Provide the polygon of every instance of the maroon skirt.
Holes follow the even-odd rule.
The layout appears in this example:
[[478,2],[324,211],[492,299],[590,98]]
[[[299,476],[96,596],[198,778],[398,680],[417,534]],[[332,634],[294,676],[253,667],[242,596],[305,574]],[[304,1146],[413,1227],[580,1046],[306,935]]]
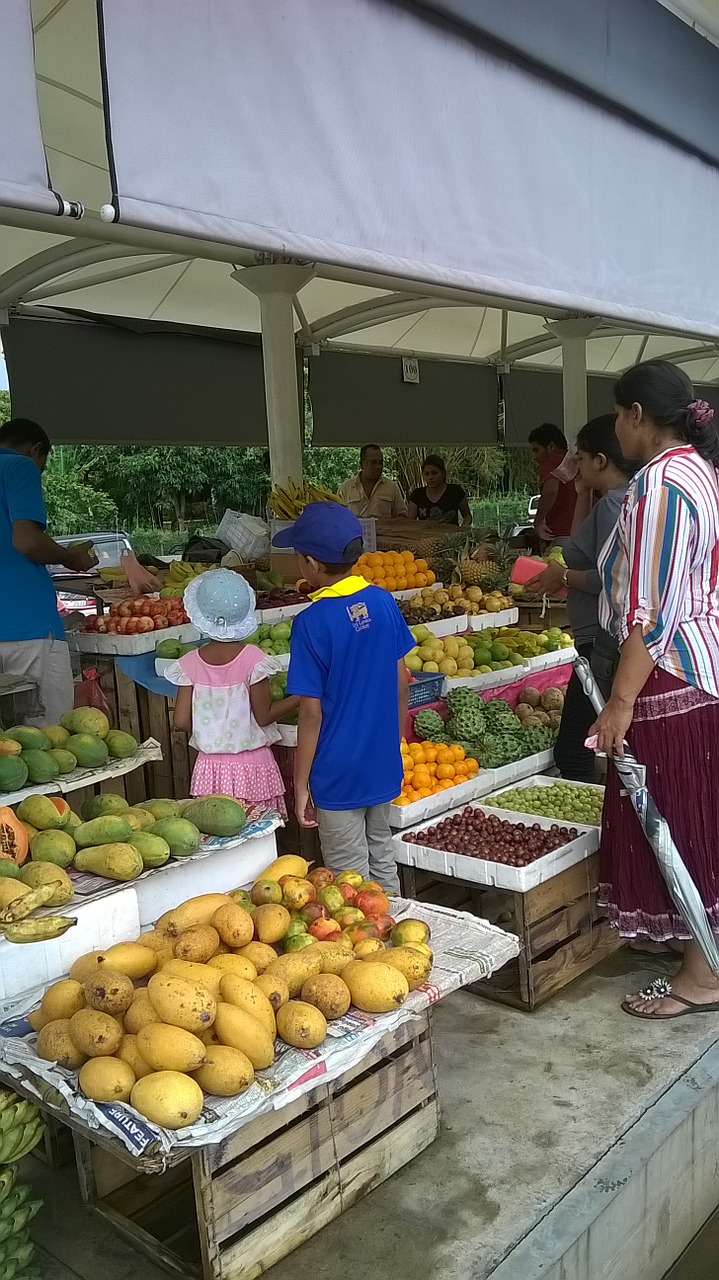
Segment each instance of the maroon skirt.
[[[719,700],[656,667],[637,700],[628,741],[638,761],[646,766],[646,786],[670,829],[676,845],[698,889],[713,927],[719,931]],[[656,941],[687,939],[691,936],[671,900],[654,855],[628,798],[621,793],[621,782],[611,763],[608,770],[601,836],[599,904],[606,908],[609,919],[624,937],[647,936]]]

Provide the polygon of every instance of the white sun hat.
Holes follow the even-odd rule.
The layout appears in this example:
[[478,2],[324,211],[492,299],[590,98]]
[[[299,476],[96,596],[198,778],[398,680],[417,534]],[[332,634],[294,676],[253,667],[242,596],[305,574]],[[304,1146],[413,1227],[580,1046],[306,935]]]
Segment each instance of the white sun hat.
[[245,578],[229,569],[218,568],[206,572],[193,579],[186,588],[184,595],[184,605],[191,622],[203,635],[213,640],[238,642],[248,638],[257,628],[255,613],[255,594]]

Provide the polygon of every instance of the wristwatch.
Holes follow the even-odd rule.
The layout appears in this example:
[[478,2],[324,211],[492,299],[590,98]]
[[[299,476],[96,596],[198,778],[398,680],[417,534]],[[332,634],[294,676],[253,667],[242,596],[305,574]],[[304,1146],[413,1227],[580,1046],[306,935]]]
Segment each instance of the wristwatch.
[[562,578],[562,586],[567,589],[568,583],[568,572],[569,572],[568,568],[565,568]]

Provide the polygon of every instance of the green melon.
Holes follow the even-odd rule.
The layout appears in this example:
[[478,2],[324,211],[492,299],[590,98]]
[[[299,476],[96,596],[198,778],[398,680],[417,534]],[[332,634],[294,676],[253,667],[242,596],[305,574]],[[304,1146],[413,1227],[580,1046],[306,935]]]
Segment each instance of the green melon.
[[36,749],[23,749],[20,759],[26,764],[28,772],[28,782],[33,785],[38,784],[46,784],[53,781],[58,775],[60,771],[57,763],[52,757],[48,751]]
[[188,856],[196,852],[199,847],[201,838],[199,829],[191,822],[183,818],[171,817],[156,822],[148,830],[149,834],[161,837],[168,842],[172,856],[177,857]]
[[61,774],[66,774],[72,772],[77,766],[77,761],[75,756],[70,752],[62,748],[54,748],[48,753],[55,762]]
[[65,869],[72,863],[76,853],[76,847],[74,839],[67,832],[58,830],[45,830],[40,832],[31,840],[31,853],[33,861],[40,862],[48,862]]
[[160,798],[144,801],[141,807],[151,813],[156,821],[158,821],[177,816],[179,812],[179,802],[169,798]]
[[111,814],[124,813],[129,807],[127,800],[117,794],[109,792],[91,796],[84,800],[81,806],[80,811],[83,821],[87,822],[93,819]]
[[44,735],[49,741],[51,748],[60,748],[64,747],[70,735],[69,731],[60,725],[52,725],[50,726],[45,726],[42,731]]
[[142,830],[133,832],[126,842],[131,845],[140,853],[145,868],[152,868],[164,865],[170,857],[170,847],[167,841],[160,836],[152,834],[148,831]]
[[105,739],[110,729],[110,723],[108,717],[101,710],[90,707],[82,707],[74,709],[68,718],[67,724],[63,724],[63,718],[61,718],[61,724],[69,729],[72,735],[93,735]]
[[93,847],[103,844],[126,842],[132,833],[132,827],[121,814],[99,817],[84,823],[74,829],[73,836],[78,848]]
[[202,833],[219,837],[230,837],[239,834],[246,822],[246,813],[242,805],[234,800],[207,797],[195,800],[183,810],[183,817],[196,825]]
[[132,757],[137,753],[138,747],[138,742],[132,735],[118,730],[110,730],[104,740],[111,757],[121,759],[127,759]]
[[101,737],[85,733],[71,735],[65,745],[65,749],[71,752],[76,757],[79,768],[99,768],[106,764],[109,754],[107,746]]
[[14,740],[20,743],[23,750],[49,750],[50,743],[41,730],[33,727],[21,725],[22,726],[16,726],[6,731],[5,736]]
[[22,789],[26,784],[28,777],[28,768],[20,756],[2,755],[0,759],[0,792],[8,792]]

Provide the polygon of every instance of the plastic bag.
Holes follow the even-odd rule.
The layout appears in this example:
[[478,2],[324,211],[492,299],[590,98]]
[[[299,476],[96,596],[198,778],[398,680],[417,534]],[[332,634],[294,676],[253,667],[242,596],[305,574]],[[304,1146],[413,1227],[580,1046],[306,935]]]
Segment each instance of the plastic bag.
[[139,562],[134,552],[130,551],[123,551],[121,557],[121,566],[127,576],[128,584],[133,595],[138,596],[143,594],[159,592],[163,586],[163,580],[155,576]]
[[114,720],[109,703],[100,685],[100,672],[95,668],[82,671],[82,678],[74,687],[74,708],[91,707],[102,711],[107,716],[112,727]]

